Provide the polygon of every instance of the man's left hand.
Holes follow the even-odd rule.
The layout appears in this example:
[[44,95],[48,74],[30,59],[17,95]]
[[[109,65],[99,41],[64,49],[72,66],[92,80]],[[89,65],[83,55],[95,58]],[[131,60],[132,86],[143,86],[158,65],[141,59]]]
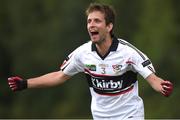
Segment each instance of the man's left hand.
[[166,80],[161,83],[161,84],[163,88],[162,94],[167,97],[168,97],[172,94],[173,90],[173,84],[169,81]]

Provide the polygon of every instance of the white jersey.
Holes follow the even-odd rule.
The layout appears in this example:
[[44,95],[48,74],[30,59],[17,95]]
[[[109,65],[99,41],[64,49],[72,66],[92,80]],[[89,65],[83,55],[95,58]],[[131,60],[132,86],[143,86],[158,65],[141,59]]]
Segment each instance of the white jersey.
[[144,108],[142,99],[138,96],[138,86],[137,75],[138,73],[145,78],[154,72],[154,69],[151,62],[148,57],[136,48],[126,41],[121,39],[117,39],[114,36],[113,41],[108,53],[104,56],[101,56],[98,52],[95,45],[90,41],[86,43],[79,47],[69,55],[62,65],[61,70],[66,74],[71,76],[79,72],[84,72],[86,75],[90,90],[92,98],[91,104],[91,108],[92,114],[94,119],[106,119],[110,118],[119,120],[131,118],[138,118],[136,117],[144,118]]

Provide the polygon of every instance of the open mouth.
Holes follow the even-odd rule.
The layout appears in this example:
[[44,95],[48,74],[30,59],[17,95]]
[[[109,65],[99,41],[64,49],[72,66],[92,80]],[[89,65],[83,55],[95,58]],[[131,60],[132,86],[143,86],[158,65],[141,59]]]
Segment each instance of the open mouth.
[[91,34],[91,36],[98,35],[100,33],[96,31],[92,32],[90,32]]

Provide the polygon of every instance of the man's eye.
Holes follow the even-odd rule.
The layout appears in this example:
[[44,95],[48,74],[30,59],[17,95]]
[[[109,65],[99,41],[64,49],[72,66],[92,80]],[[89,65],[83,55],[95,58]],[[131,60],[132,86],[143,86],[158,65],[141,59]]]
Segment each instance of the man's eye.
[[95,20],[96,23],[100,23],[101,21],[98,19]]
[[92,20],[87,20],[87,23],[90,23],[91,21]]

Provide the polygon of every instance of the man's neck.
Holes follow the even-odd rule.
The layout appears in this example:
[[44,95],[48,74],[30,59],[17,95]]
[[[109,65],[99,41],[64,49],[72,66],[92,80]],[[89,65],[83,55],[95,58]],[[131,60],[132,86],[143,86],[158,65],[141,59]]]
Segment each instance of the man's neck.
[[111,37],[107,37],[102,43],[96,44],[96,46],[98,53],[102,56],[106,55],[109,50],[110,47],[112,43],[112,38]]

